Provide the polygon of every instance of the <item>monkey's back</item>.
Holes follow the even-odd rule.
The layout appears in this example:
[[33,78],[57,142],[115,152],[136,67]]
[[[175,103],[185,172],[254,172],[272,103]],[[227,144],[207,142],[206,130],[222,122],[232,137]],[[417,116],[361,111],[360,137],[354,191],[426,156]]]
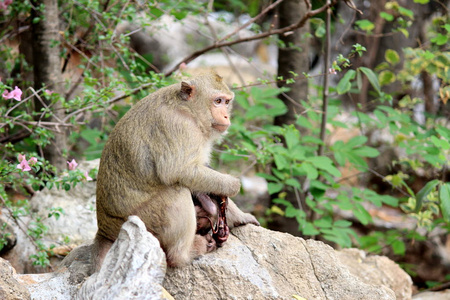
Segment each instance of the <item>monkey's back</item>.
[[[113,129],[103,150],[97,180],[97,206],[98,234],[111,240],[115,240],[122,225],[130,215],[138,215],[146,224],[148,230],[156,234],[169,224],[170,220],[166,215],[173,201],[178,201],[180,194],[185,198],[190,197],[190,191],[181,186],[173,185],[168,189],[166,183],[162,182],[158,165],[164,165],[166,159],[168,164],[172,163],[165,157],[179,147],[177,134],[185,135],[186,127],[194,128],[190,133],[197,141],[202,133],[196,133],[192,121],[185,117],[184,123],[174,125],[166,121],[177,117],[178,112],[186,116],[186,112],[175,111],[167,97],[176,97],[177,85],[173,85],[159,90],[136,103],[119,121]],[[197,145],[183,151],[194,153],[192,156],[198,155]],[[179,165],[167,167],[173,169],[183,167]]]

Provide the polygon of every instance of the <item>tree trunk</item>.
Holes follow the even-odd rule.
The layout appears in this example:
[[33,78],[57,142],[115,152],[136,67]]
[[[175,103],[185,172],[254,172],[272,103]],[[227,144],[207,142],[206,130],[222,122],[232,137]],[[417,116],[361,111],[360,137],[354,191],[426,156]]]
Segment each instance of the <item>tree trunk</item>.
[[[309,21],[305,26],[287,34],[278,37],[284,43],[284,47],[279,47],[278,60],[278,76],[282,76],[284,79],[293,78],[291,71],[301,76],[302,72],[308,72],[309,68],[309,60],[308,56],[309,48],[309,40],[306,33],[309,33]],[[281,95],[280,99],[288,106],[288,113],[275,118],[275,125],[292,124],[296,121],[296,114],[302,113],[303,109],[300,104],[300,100],[306,100],[308,93],[308,83],[306,79],[300,78],[295,81],[295,83],[286,85],[286,82],[279,82],[278,87],[287,86],[291,90]],[[279,27],[281,28],[298,22],[307,12],[305,1],[301,0],[285,0],[279,6],[278,15],[279,13]]]
[[[286,124],[294,124],[296,120],[296,116],[304,111],[300,103],[301,100],[307,100],[308,90],[308,81],[302,77],[302,72],[308,72],[309,68],[309,59],[308,55],[309,49],[309,40],[307,36],[309,32],[309,22],[305,26],[287,34],[278,37],[283,42],[284,46],[279,48],[278,59],[278,76],[282,76],[284,80],[295,76],[290,72],[298,74],[300,78],[295,79],[295,83],[286,85],[285,81],[277,83],[279,87],[286,86],[290,88],[290,91],[280,95],[280,99],[286,104],[288,111],[286,114],[276,117],[274,123],[279,126]],[[281,28],[298,22],[307,12],[305,1],[301,0],[285,0],[279,6],[279,27]],[[290,219],[279,216],[274,216],[272,222],[268,225],[271,229],[290,233],[294,235],[299,235],[298,222],[294,219]],[[305,209],[304,196],[301,190],[296,195],[295,191],[287,191],[286,200],[290,201],[296,208]]]
[[[57,0],[33,0],[31,4],[36,8],[43,4],[45,8],[32,10],[32,19],[39,18],[40,21],[32,25],[32,41],[34,68],[34,86],[37,91],[43,87],[63,96],[63,84],[61,70],[60,49],[59,18],[58,5]],[[60,170],[64,169],[66,165],[66,158],[63,153],[66,148],[66,134],[63,129],[59,129],[51,143],[43,149],[44,157]],[[58,101],[51,106],[51,110],[54,114],[44,120],[55,122],[60,121],[64,115],[64,111],[62,107],[62,103]],[[41,103],[39,99],[35,99],[35,109],[38,113],[46,106],[50,104],[49,102]]]

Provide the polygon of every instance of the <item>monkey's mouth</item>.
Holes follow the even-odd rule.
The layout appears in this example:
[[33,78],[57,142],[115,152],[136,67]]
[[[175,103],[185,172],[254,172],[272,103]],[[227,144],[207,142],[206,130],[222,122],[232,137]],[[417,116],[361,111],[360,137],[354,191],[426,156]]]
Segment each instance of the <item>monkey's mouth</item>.
[[220,132],[224,132],[228,129],[229,125],[227,124],[213,124],[212,127],[216,130]]

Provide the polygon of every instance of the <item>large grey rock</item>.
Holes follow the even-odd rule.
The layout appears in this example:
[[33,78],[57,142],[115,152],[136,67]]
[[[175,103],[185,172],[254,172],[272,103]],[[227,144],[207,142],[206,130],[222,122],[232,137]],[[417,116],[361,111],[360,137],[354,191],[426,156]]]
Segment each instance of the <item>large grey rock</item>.
[[412,280],[395,262],[384,256],[367,256],[364,251],[356,249],[345,249],[340,251],[336,252],[339,259],[348,268],[351,273],[359,278],[365,283],[369,284],[386,286],[394,291],[397,300],[411,299],[412,291]]
[[1,258],[0,259],[0,299],[5,300],[22,300],[31,299],[29,291],[22,285],[18,281],[16,272],[9,262]]
[[139,218],[132,216],[122,227],[118,238],[106,256],[100,271],[87,278],[90,267],[90,255],[92,244],[81,246],[72,251],[61,264],[60,268],[56,272],[41,274],[31,274],[17,275],[18,281],[29,290],[32,299],[39,300],[55,299],[59,300],[86,299],[162,299],[165,295],[161,284],[165,275],[166,265],[165,256],[156,238],[146,230],[145,226]]
[[163,287],[176,299],[292,299],[294,295],[309,300],[316,299],[350,300],[411,299],[411,278],[388,258],[376,256],[366,256],[364,252],[356,249],[336,251],[322,242],[302,239],[285,233],[276,232],[252,225],[235,228],[224,246],[216,251],[197,258],[187,267],[169,269],[164,280],[165,264],[165,257],[156,238],[146,231],[144,224],[136,217],[131,217],[124,225],[118,239],[107,254],[101,270],[86,279],[89,268],[91,245],[86,245],[76,248],[63,262],[60,269],[56,272],[46,274],[18,275],[18,280],[27,287],[33,299],[95,299],[116,299],[171,299],[170,295],[165,295]]
[[166,265],[166,261],[164,253],[160,247],[158,240],[146,230],[145,224],[136,216],[131,216],[121,229],[118,238],[107,254],[100,270],[89,277],[81,287],[76,299],[103,299],[107,300],[122,299],[163,299],[163,289],[161,285],[165,275]]
[[[314,299],[377,299],[396,299],[395,292],[389,287],[396,286],[391,282],[392,278],[381,278],[372,282],[362,279],[360,274],[352,273],[346,264],[343,264],[338,253],[330,247],[320,241],[306,240],[284,233],[276,232],[250,225],[233,229],[232,234],[225,245],[217,251],[203,256],[195,260],[191,265],[184,268],[169,269],[163,285],[175,299],[200,299],[208,294],[208,299],[292,299],[293,295],[299,296],[309,300]],[[410,287],[411,281],[408,275],[400,271],[395,281]],[[381,265],[372,267],[378,268],[389,267]],[[410,299],[410,294],[401,299]]]

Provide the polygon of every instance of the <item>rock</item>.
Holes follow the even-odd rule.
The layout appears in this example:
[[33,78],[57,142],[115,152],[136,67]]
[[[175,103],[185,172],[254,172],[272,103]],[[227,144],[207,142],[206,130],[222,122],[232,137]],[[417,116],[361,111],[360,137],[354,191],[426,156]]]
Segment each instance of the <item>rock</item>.
[[85,281],[77,295],[77,299],[97,299],[163,299],[163,289],[161,285],[165,275],[166,265],[166,261],[164,253],[160,247],[159,241],[151,234],[147,231],[143,222],[137,216],[131,216],[121,229],[118,238],[109,251],[106,256],[99,272],[95,273]]
[[388,258],[384,256],[367,256],[364,251],[356,249],[345,249],[337,252],[337,255],[340,261],[348,268],[351,273],[359,278],[365,283],[369,284],[382,285],[386,286],[395,292],[396,299],[399,300],[411,299],[412,291],[412,280],[398,265]]
[[0,259],[0,299],[5,300],[20,300],[31,299],[29,291],[22,285],[20,284],[16,278],[17,276],[16,272],[9,262],[1,258]]
[[[70,241],[71,246],[76,246],[93,239],[97,231],[95,205],[96,186],[95,182],[83,182],[68,191],[54,188],[50,190],[46,189],[36,193],[30,201],[30,206],[32,211],[42,218],[42,223],[48,228],[48,232],[41,241],[47,246],[64,244],[67,237]],[[16,226],[14,222],[9,216],[9,212],[4,211],[4,215],[7,220],[13,227],[17,242],[14,248],[13,248],[1,256],[9,261],[18,273],[41,273],[49,271],[41,267],[32,265],[32,260],[28,257],[36,253],[36,249],[24,232]],[[80,163],[78,167],[82,170],[90,170],[98,166],[99,160]],[[58,207],[61,207],[64,212],[58,220],[54,217],[48,218],[49,209]],[[28,216],[24,216],[20,218],[21,224],[27,224],[31,221]],[[58,265],[61,259],[54,256],[51,260],[52,265]]]
[[[79,245],[85,242],[93,239],[97,231],[95,206],[96,182],[83,182],[68,191],[54,188],[50,190],[46,189],[36,193],[33,197],[30,202],[32,210],[44,219],[43,223],[50,229],[45,237],[49,239],[53,242],[63,243],[65,237],[69,238],[71,243]],[[88,171],[96,167],[98,168],[99,160],[82,162],[77,168]],[[46,218],[50,208],[61,207],[65,213],[59,218]]]
[[165,275],[166,265],[165,256],[156,238],[146,230],[145,226],[139,218],[132,216],[122,227],[118,238],[109,251],[99,272],[95,273],[86,279],[90,268],[90,256],[92,244],[87,244],[76,248],[65,258],[56,272],[43,274],[34,274],[18,275],[18,281],[28,289],[32,299],[39,300],[56,299],[60,300],[83,299],[100,299],[172,299],[162,287],[161,284]]
[[5,239],[6,244],[4,244],[2,249],[0,249],[0,254],[3,254],[11,249],[16,245],[17,239],[14,229],[6,218],[2,215],[1,210],[0,213],[0,237],[4,239]]
[[447,290],[436,292],[428,291],[419,293],[413,296],[412,300],[450,300],[450,289],[447,289]]
[[356,249],[337,251],[322,242],[295,237],[289,234],[272,231],[252,225],[234,228],[227,242],[218,250],[195,259],[191,265],[181,268],[170,268],[165,275],[166,266],[165,257],[156,238],[148,232],[140,219],[132,215],[122,228],[119,237],[108,253],[100,270],[89,277],[91,244],[78,247],[69,254],[56,272],[46,274],[18,275],[18,281],[27,287],[33,299],[93,299],[95,294],[95,299],[172,299],[171,295],[165,294],[164,288],[176,299],[203,299],[207,294],[207,299],[291,299],[295,296],[310,300],[323,299],[345,300],[350,299],[366,300],[377,299],[411,299],[411,278],[391,261],[385,257],[375,256],[366,256],[364,252]]
[[[211,299],[291,299],[294,295],[308,299],[396,299],[396,293],[405,294],[403,299],[410,299],[411,295],[406,295],[408,287],[411,292],[411,280],[408,275],[400,270],[395,279],[386,276],[390,272],[386,270],[373,271],[373,276],[384,276],[373,281],[366,282],[370,277],[366,274],[364,279],[356,272],[352,272],[348,266],[341,261],[347,254],[340,254],[324,243],[312,240],[306,240],[284,233],[276,232],[251,225],[247,225],[233,229],[227,243],[215,252],[205,255],[195,260],[191,265],[184,268],[169,268],[163,285],[175,299],[199,299],[207,295]],[[369,264],[371,268],[391,267],[391,264],[377,265]],[[391,288],[400,286],[400,291],[393,291]]]

